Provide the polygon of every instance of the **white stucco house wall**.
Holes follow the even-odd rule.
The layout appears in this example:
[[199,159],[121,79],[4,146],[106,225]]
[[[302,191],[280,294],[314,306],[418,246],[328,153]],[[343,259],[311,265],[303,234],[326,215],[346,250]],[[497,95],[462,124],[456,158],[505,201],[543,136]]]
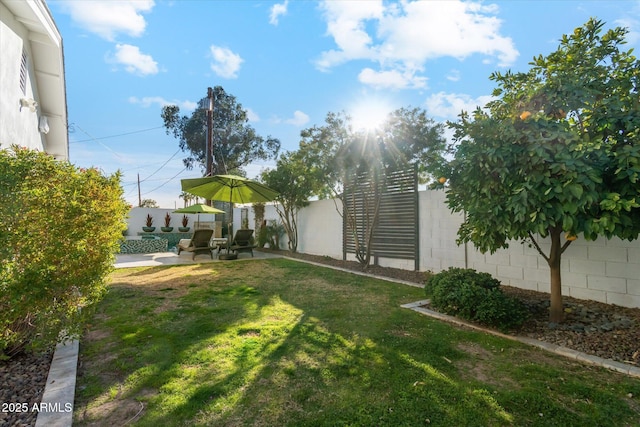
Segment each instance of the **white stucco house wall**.
[[68,160],[69,153],[66,94],[62,37],[45,2],[41,0],[0,0],[0,148],[7,148],[14,144],[24,147],[45,152],[60,160]]

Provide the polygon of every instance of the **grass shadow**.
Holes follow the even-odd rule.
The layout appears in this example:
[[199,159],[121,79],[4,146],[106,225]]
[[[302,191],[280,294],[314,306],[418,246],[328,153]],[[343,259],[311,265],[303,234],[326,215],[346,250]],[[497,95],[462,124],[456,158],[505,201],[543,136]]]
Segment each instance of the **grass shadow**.
[[[640,411],[622,392],[640,394],[638,383],[557,358],[544,356],[522,345],[485,334],[456,328],[404,309],[400,305],[423,297],[422,290],[280,258],[241,265],[232,263],[223,266],[155,268],[121,275],[100,308],[97,319],[108,334],[95,341],[83,340],[81,358],[85,363],[75,424],[117,424],[135,417],[136,425],[426,425],[610,425],[635,419]],[[143,410],[136,418],[137,402],[143,403]],[[87,392],[93,375],[95,387]],[[589,381],[582,379],[588,369]]]

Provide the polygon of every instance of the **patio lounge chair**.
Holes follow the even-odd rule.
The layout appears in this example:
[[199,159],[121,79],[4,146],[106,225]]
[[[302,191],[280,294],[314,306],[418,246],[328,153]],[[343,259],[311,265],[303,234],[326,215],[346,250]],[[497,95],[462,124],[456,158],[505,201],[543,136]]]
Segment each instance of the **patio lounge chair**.
[[[254,230],[250,229],[241,229],[236,231],[235,235],[231,243],[230,250],[237,253],[244,252],[250,252],[253,258],[253,248],[257,248],[257,245],[253,243],[252,237]],[[218,246],[218,251],[226,248],[226,242]]]
[[177,247],[178,249],[178,256],[181,251],[193,252],[192,260],[195,260],[195,256],[198,254],[208,253],[213,260],[212,248],[213,250],[215,248],[210,245],[211,238],[214,230],[210,229],[201,229],[195,231],[190,241],[186,244],[182,242],[178,243]]

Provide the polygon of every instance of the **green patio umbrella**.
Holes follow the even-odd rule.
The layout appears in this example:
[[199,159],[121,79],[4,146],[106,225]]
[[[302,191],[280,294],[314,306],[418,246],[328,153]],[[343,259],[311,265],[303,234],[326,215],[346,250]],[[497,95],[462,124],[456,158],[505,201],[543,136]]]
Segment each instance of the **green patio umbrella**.
[[[216,176],[188,179],[181,179],[181,185],[183,191],[211,200],[216,200],[229,202],[232,207],[234,203],[255,203],[272,201],[278,196],[277,192],[262,184],[240,176],[232,175],[214,175]],[[227,256],[229,256],[229,249],[231,245],[231,237],[232,229],[231,225],[232,215],[230,215],[228,233]]]
[[205,204],[195,204],[190,206],[172,211],[175,213],[198,214],[198,223],[199,221],[199,213],[212,214],[216,214],[225,213],[225,211],[209,206]]

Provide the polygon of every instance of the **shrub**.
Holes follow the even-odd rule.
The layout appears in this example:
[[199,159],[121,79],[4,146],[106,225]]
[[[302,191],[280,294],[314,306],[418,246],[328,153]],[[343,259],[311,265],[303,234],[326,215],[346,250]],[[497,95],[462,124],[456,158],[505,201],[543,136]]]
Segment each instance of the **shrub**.
[[100,299],[106,289],[106,277],[112,268],[119,241],[126,226],[127,205],[122,196],[119,173],[106,177],[95,169],[79,169],[67,162],[56,161],[48,154],[14,147],[10,150],[0,150],[0,222],[2,226],[0,233],[0,358],[9,357],[24,349],[36,350],[51,347],[57,340],[75,337],[79,334],[84,316],[89,315],[89,308]]
[[520,326],[529,317],[525,306],[518,300],[504,294],[500,288],[500,282],[487,273],[478,272],[471,269],[450,268],[449,270],[431,276],[426,283],[425,292],[431,299],[432,306],[438,310],[470,321],[498,328],[503,330]]

